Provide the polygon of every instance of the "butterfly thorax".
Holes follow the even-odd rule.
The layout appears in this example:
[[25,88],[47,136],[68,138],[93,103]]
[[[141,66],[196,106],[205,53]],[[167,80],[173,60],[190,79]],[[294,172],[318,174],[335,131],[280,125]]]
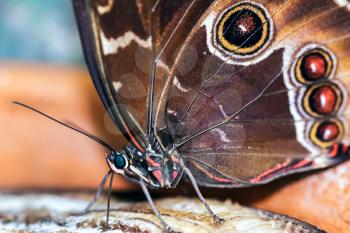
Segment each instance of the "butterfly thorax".
[[176,186],[182,175],[181,163],[181,159],[177,152],[173,150],[169,151],[164,151],[158,147],[153,147],[149,146],[144,152],[142,152],[132,145],[129,145],[124,148],[124,151],[128,157],[130,163],[129,167],[125,173],[126,176],[133,179],[142,179],[150,186],[155,187],[172,188]]

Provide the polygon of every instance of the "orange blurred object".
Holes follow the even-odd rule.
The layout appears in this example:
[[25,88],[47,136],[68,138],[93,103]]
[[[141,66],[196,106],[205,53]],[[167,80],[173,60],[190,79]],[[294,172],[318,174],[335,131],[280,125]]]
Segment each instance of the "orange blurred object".
[[[277,187],[272,184],[269,195],[257,200],[253,205],[262,208],[297,218],[307,222],[313,224],[330,233],[350,233],[350,162],[346,162],[335,167],[313,174],[306,175],[303,178],[293,182],[281,185]],[[269,189],[266,186],[265,190]]]
[[[84,188],[95,189],[108,169],[104,159],[105,151],[103,147],[88,138],[43,117],[36,113],[11,103],[11,101],[19,101],[31,106],[59,119],[73,122],[82,128],[104,139],[109,137],[115,139],[111,143],[118,149],[124,142],[124,138],[118,132],[105,112],[86,70],[76,68],[56,65],[36,64],[14,64],[1,62],[0,67],[0,159],[1,163],[0,176],[0,188],[5,189],[31,189],[35,188],[54,189],[77,189]],[[116,188],[125,189],[129,187],[126,182],[119,181],[115,183]]]

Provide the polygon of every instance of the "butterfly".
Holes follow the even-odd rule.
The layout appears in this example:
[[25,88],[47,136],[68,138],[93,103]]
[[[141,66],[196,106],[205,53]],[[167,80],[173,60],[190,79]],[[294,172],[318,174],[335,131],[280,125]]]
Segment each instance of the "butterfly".
[[[252,1],[222,0],[73,0],[74,7],[86,60],[95,87],[109,115],[129,142],[121,151],[116,151],[106,143],[82,130],[76,129],[99,142],[111,151],[106,157],[110,169],[101,183],[102,188],[109,177],[112,184],[113,174],[120,174],[140,184],[153,211],[168,232],[173,230],[161,217],[149,193],[148,188],[174,188],[184,175],[189,179],[203,204],[216,222],[224,221],[212,211],[197,186],[232,188],[263,184],[289,174],[328,167],[347,160],[350,154],[347,104],[350,69],[350,2],[345,0],[256,0]],[[100,188],[95,199],[102,193]]]

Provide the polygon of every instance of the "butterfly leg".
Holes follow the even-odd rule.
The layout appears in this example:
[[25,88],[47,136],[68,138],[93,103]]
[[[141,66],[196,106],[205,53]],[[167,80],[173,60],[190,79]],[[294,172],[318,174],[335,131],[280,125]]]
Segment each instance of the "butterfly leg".
[[152,211],[157,217],[163,226],[167,231],[168,232],[172,233],[176,233],[162,218],[159,212],[155,206],[155,205],[151,197],[147,187],[146,185],[142,179],[140,179],[140,184],[146,198],[152,210]]
[[96,193],[93,200],[91,201],[90,202],[83,211],[83,215],[84,214],[90,211],[91,207],[97,202],[100,197],[105,185],[107,180],[110,175],[111,175],[112,171],[111,170],[107,172],[104,176]]
[[216,215],[210,207],[201,193],[195,179],[192,174],[190,170],[183,164],[182,163],[182,167],[185,173],[189,179],[197,194],[200,200],[212,217],[215,221],[215,222],[219,223],[223,223],[224,221],[225,220]]

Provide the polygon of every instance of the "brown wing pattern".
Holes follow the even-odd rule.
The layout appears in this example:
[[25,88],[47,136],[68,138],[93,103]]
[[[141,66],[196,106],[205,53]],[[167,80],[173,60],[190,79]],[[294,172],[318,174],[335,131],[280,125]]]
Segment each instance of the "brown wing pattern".
[[[262,1],[218,1],[213,3],[197,22],[186,39],[173,67],[168,84],[163,92],[163,102],[158,110],[165,113],[165,119],[159,117],[157,123],[159,128],[166,128],[171,135],[173,141],[200,183],[209,186],[239,186],[265,182],[286,174],[328,166],[348,158],[347,97],[348,93],[350,61],[350,5],[345,1],[320,0]],[[191,60],[191,53],[199,54],[195,61]],[[241,30],[240,34],[230,33],[231,29]]]
[[145,123],[146,103],[148,88],[148,75],[145,73],[149,70],[150,62],[142,57],[152,48],[152,37],[148,25],[150,22],[148,13],[150,4],[137,5],[137,1],[124,1],[74,0],[74,4],[86,59],[96,88],[107,110],[114,121],[128,139],[141,149],[145,140],[143,132],[143,126]]
[[211,186],[239,186],[265,182],[289,173],[329,166],[347,158],[349,135],[347,117],[349,113],[347,100],[350,70],[350,15],[348,2],[337,0],[240,1],[236,0],[163,0],[159,1],[133,0],[74,0],[87,58],[95,84],[104,103],[113,119],[129,140],[140,148],[145,147],[145,135],[147,124],[149,86],[153,63],[156,62],[156,71],[154,109],[156,135],[164,148],[176,147],[201,184]]
[[[154,107],[158,105],[160,91],[167,79],[172,65],[181,46],[187,35],[192,29],[197,20],[210,4],[210,1],[192,1],[188,0],[170,1],[161,1],[156,5],[157,1],[135,0],[111,0],[107,1],[101,0],[74,0],[78,21],[84,44],[84,49],[95,84],[100,95],[111,116],[127,138],[135,144],[140,143],[144,148],[148,108],[149,86],[153,62],[157,57],[157,64],[155,88],[155,102]],[[92,70],[97,66],[99,70]],[[179,25],[179,21],[184,22]]]

